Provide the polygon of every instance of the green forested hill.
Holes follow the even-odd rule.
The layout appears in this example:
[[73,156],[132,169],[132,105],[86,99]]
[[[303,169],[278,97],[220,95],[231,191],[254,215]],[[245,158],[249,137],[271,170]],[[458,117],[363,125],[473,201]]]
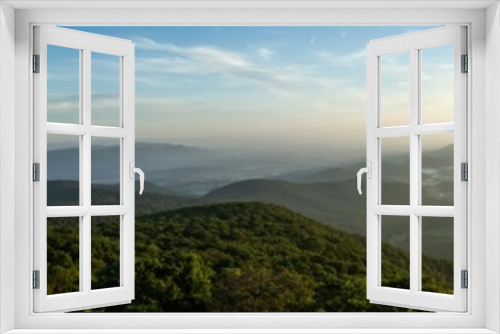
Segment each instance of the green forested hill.
[[[360,196],[357,191],[355,179],[333,182],[302,184],[278,180],[249,180],[233,183],[215,190],[202,197],[210,202],[250,202],[255,201],[279,205],[337,229],[365,236],[366,228],[366,191]],[[446,224],[435,224],[432,230],[425,230],[423,240],[424,245],[423,252],[431,256],[452,259],[453,255],[453,247],[445,247],[444,252],[442,244],[449,246],[453,241],[453,230]],[[409,204],[409,186],[393,179],[382,184],[383,199],[394,205],[400,205]],[[443,186],[446,192],[453,189],[453,185],[441,183],[432,187],[428,186],[422,189],[424,198],[436,205],[452,205],[452,197],[446,196],[440,197],[440,192],[436,190],[439,185]],[[387,234],[388,240],[402,249],[409,245],[409,235],[395,229]]]
[[[329,182],[302,184],[279,180],[256,179],[237,182],[219,188],[202,197],[210,201],[219,201],[228,202],[241,201],[245,202],[256,201],[279,205],[336,228],[359,234],[364,234],[366,229],[366,190],[360,197],[356,188],[356,180],[352,179],[336,182]],[[393,205],[409,205],[409,188],[407,183],[392,180],[382,183],[383,198]],[[438,196],[435,191],[423,190],[423,197],[432,198],[433,205],[452,205],[447,197],[443,198]]]
[[[366,200],[364,195],[360,196],[355,189],[355,180],[328,183],[300,184],[275,180],[250,180],[232,184],[214,191],[203,198],[191,197],[178,194],[168,189],[146,182],[144,195],[139,195],[136,191],[136,218],[148,214],[181,208],[221,202],[248,202],[257,201],[279,205],[337,229],[357,234],[364,235],[366,230]],[[441,223],[442,219],[436,218],[432,229],[424,229],[423,248],[424,253],[437,258],[453,259],[453,230],[447,222]],[[79,193],[78,182],[70,181],[50,181],[48,185],[48,205],[77,205]],[[119,197],[118,187],[113,185],[92,184],[92,198],[97,200],[97,204],[117,204]],[[405,229],[394,228],[386,231],[387,241],[403,249],[409,245],[408,234]],[[384,191],[402,202],[408,199],[407,187],[403,186],[397,181],[383,183]],[[444,204],[443,200],[437,200]]]
[[336,228],[355,233],[363,234],[366,228],[365,222],[366,218],[365,208],[366,204],[366,196],[360,196],[356,189],[354,180],[337,182],[306,184],[301,184],[278,180],[255,179],[233,183],[215,190],[204,196],[206,200],[231,202],[240,201],[257,201],[279,205]]
[[[187,208],[164,212],[136,219],[136,298],[131,304],[97,310],[103,311],[196,312],[224,311],[229,312],[296,312],[317,311],[350,312],[404,310],[371,304],[366,300],[365,279],[365,243],[364,238],[334,229],[276,205],[250,202],[252,203],[231,203]],[[71,245],[78,245],[78,223],[70,227],[62,221],[58,224],[54,221],[49,230],[49,271],[58,272],[62,281],[49,281],[51,292],[71,283],[76,289],[79,283],[66,281],[78,266],[69,254],[57,251]],[[110,224],[95,224],[92,231],[92,244],[101,245],[92,249],[93,261],[93,287],[106,287],[115,285],[118,256],[117,239],[110,236]],[[408,286],[408,253],[384,244],[383,249],[383,285],[403,288]],[[424,277],[424,288],[431,291],[449,291],[452,287],[452,272]],[[432,273],[448,261],[425,258],[423,272]]]

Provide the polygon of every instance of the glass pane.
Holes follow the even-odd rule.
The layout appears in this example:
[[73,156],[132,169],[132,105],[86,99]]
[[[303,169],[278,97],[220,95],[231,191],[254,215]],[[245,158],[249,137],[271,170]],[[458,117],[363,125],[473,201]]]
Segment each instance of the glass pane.
[[454,230],[454,223],[453,218],[447,217],[422,217],[422,289],[423,291],[453,294],[453,287],[454,281],[453,277],[454,269],[453,264],[454,246],[453,242]]
[[410,265],[409,250],[410,244],[409,240],[410,236],[410,216],[383,216],[381,219],[381,234],[382,246],[381,244],[382,257],[381,262],[382,272],[381,276],[382,280],[382,286],[405,289],[410,289]]
[[454,134],[447,134],[427,135],[421,136],[422,150],[422,205],[438,205],[453,206],[454,204],[454,152]]
[[96,289],[120,287],[120,216],[91,217],[91,255],[92,277],[91,288]]
[[91,58],[91,65],[92,69],[91,80],[91,108],[92,106],[91,121],[92,125],[120,127],[120,57],[116,56],[93,52]]
[[401,53],[381,56],[381,117],[382,127],[399,126],[410,125],[410,59],[409,52]]
[[448,45],[421,50],[421,115],[422,123],[441,123],[454,121],[454,45]]
[[79,95],[80,91],[80,50],[52,45],[47,45],[47,122],[53,122],[78,124],[80,120]]
[[54,134],[47,134],[47,206],[57,206],[80,205],[79,175],[80,173],[79,156],[79,136]]
[[92,158],[91,166],[92,182],[91,190],[92,194],[91,205],[121,205],[120,192],[120,139],[112,138],[92,137],[92,150],[91,154]]
[[410,142],[408,137],[392,137],[381,139],[381,191],[382,195],[381,202],[382,205],[409,205],[410,186],[409,181],[410,174],[409,155]]
[[47,295],[74,292],[79,291],[79,259],[80,247],[79,243],[80,227],[80,217],[62,217],[58,218],[47,218]]

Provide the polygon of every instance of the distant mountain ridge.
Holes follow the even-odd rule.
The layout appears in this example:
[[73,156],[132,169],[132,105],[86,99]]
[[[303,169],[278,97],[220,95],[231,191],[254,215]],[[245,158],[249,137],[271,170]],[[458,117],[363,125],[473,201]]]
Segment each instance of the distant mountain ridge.
[[[136,143],[136,161],[135,165],[142,168],[145,172],[165,168],[174,168],[188,164],[195,165],[212,154],[209,150],[191,146],[168,144],[146,143]],[[119,178],[119,174],[116,170],[120,160],[120,150],[118,145],[104,145],[94,144],[91,151],[92,157],[92,182],[97,183],[116,183]],[[79,148],[70,148],[51,150],[47,151],[47,176],[49,181],[56,180],[78,180],[79,174]]]
[[275,177],[275,179],[293,182],[302,183],[311,183],[332,182],[341,181],[353,178],[353,170],[348,168],[336,167],[326,168],[309,170],[305,170],[297,171],[285,174]]
[[[145,192],[141,195],[138,194],[138,182],[136,182],[136,190],[135,203],[136,217],[157,212],[187,207],[203,205],[209,202],[203,199],[191,197],[183,196],[149,182],[145,182]],[[79,183],[75,181],[49,181],[47,184],[47,202],[48,206],[58,206],[79,205]],[[92,205],[118,205],[120,198],[119,189],[118,185],[113,185],[93,184],[91,190],[91,197]]]
[[[298,183],[318,183],[344,181],[353,178],[357,171],[365,164],[358,162],[349,163],[343,162],[337,166],[301,168],[308,161],[303,161],[297,166],[280,156],[253,156],[244,152],[229,152],[212,150],[191,146],[154,143],[136,143],[136,160],[135,165],[141,168],[146,174],[147,180],[157,184],[174,190],[179,193],[197,195],[202,195],[228,184],[251,179],[271,179],[282,180]],[[92,183],[113,184],[118,183],[119,178],[118,167],[120,151],[118,146],[92,145]],[[49,181],[62,180],[79,180],[79,153],[77,148],[48,151],[47,177]],[[383,162],[383,172],[384,178],[407,182],[408,178],[407,164],[408,157],[401,155],[393,155]],[[448,146],[437,150],[425,152],[423,156],[427,168],[439,168],[448,163],[450,154],[453,155],[452,146]]]
[[[300,170],[276,176],[271,179],[274,179],[300,183],[313,183],[334,182],[352,179],[360,168],[364,168],[365,163],[356,163],[344,164],[334,167],[328,167]],[[382,161],[384,179],[389,181],[389,179],[407,182],[409,175],[408,166],[409,156],[398,154],[389,157],[387,161]],[[423,152],[422,157],[425,167],[430,168],[451,168],[454,167],[448,163],[453,160],[453,150],[454,146],[451,144],[435,150],[428,150]]]

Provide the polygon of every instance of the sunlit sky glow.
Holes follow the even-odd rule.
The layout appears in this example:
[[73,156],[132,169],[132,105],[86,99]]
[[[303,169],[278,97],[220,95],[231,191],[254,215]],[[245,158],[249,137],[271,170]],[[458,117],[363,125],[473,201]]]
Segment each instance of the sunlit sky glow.
[[[427,29],[430,27],[70,27],[74,29],[133,40],[136,47],[136,141],[163,142],[223,148],[324,150],[364,152],[366,135],[366,45],[370,40]],[[49,51],[49,121],[78,122],[78,52],[52,47]],[[439,121],[453,110],[453,96],[448,82],[453,82],[453,65],[450,58],[450,47],[440,47],[427,56],[422,77],[424,104],[429,111],[429,121]],[[116,125],[118,121],[118,57],[92,54],[92,95],[93,123],[97,125]],[[397,123],[406,122],[409,66],[404,56],[394,56],[384,79],[393,83],[382,92],[388,96],[386,101],[387,117]],[[437,111],[431,106],[439,106]]]

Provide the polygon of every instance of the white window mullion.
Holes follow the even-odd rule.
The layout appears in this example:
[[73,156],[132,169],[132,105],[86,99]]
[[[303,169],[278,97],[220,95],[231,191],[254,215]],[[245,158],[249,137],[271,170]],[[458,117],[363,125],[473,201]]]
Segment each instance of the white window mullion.
[[89,130],[93,136],[103,137],[114,138],[123,138],[129,135],[130,135],[130,131],[128,129],[120,128],[107,127],[97,126],[91,126]]
[[[410,135],[410,208],[412,209],[418,206],[420,194],[419,188],[420,180],[420,168],[419,157],[420,153],[419,136],[413,132],[419,122],[419,64],[418,60],[419,56],[419,51],[415,48],[409,49],[410,57],[410,127],[412,131]],[[420,241],[419,224],[420,218],[412,212],[410,216],[410,291],[415,294],[418,290],[420,278],[420,246]]]
[[374,129],[373,134],[380,138],[408,136],[412,133],[422,135],[441,134],[454,132],[454,123],[438,123],[436,124],[428,124],[409,126],[390,127]]
[[371,208],[371,211],[379,215],[388,215],[405,216],[409,216],[411,213],[411,209],[409,205],[403,205],[399,206],[393,205],[378,205]]
[[[91,291],[91,217],[90,213],[91,199],[91,134],[88,130],[82,137],[83,144],[81,150],[82,157],[80,161],[80,168],[82,172],[81,188],[82,194],[83,206],[88,210],[83,218],[83,237],[81,242],[82,246],[81,253],[84,256],[80,259],[82,269],[80,275],[83,282],[83,292],[89,294]],[[82,123],[85,128],[90,128],[91,124],[91,50],[87,48],[83,50],[83,66],[81,78],[82,86],[82,91],[80,99],[82,100]]]
[[454,131],[454,123],[437,123],[435,124],[423,124],[417,125],[411,130],[416,134],[423,135],[442,134],[449,133],[453,133]]
[[80,243],[82,246],[80,250],[80,254],[82,255],[80,267],[81,267],[80,277],[83,283],[83,287],[82,292],[89,294],[91,291],[91,218],[90,214],[87,214],[82,218],[83,222],[83,237]]
[[60,217],[82,217],[90,213],[93,216],[110,216],[123,215],[129,213],[130,211],[128,207],[121,205],[101,205],[97,206],[86,207],[82,206],[65,206],[57,207],[55,206],[47,207],[46,212],[47,217],[51,218]]
[[69,124],[48,122],[46,126],[47,133],[53,134],[72,135],[77,135],[81,136],[86,134],[90,132],[94,136],[112,138],[123,138],[129,135],[131,133],[128,129],[112,127],[96,126],[85,125],[75,124]]

